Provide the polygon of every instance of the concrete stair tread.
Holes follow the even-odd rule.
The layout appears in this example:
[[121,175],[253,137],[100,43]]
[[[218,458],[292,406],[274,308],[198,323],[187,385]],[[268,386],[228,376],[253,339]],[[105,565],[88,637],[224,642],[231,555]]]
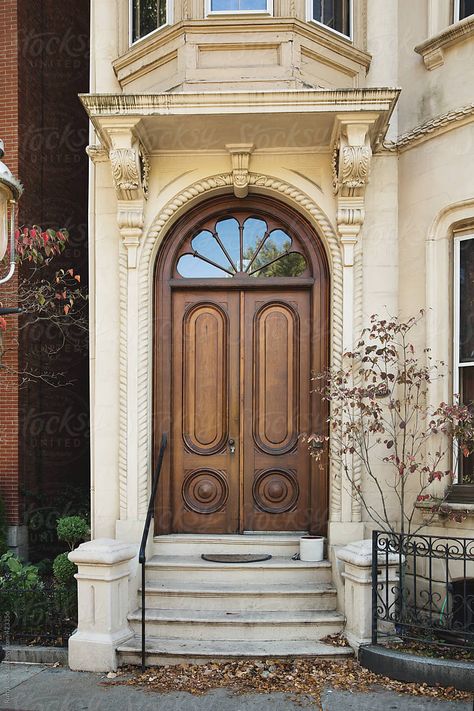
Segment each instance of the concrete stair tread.
[[[326,657],[350,656],[354,653],[351,648],[337,647],[318,641],[285,640],[284,642],[245,640],[214,640],[210,641],[190,640],[185,640],[177,638],[160,638],[146,637],[146,650],[148,655],[155,655],[163,657],[181,657],[180,661],[188,661],[199,658],[202,662],[217,659],[251,658]],[[137,635],[118,647],[118,651],[123,655],[141,653],[141,637]]]
[[213,595],[217,597],[221,595],[282,595],[296,596],[309,595],[336,594],[336,588],[329,583],[276,584],[265,584],[261,583],[241,585],[236,584],[226,584],[202,583],[183,582],[178,585],[173,585],[160,583],[146,582],[145,593],[155,594],[188,595],[192,594],[199,595]]
[[327,560],[313,562],[294,560],[290,557],[273,557],[269,560],[251,563],[217,563],[204,560],[199,556],[175,556],[153,555],[146,563],[146,567],[152,567],[195,568],[195,567],[221,570],[243,568],[247,569],[266,568],[290,568],[295,570],[302,569],[306,569],[331,568],[331,563]]
[[259,545],[263,546],[266,544],[278,543],[295,545],[299,544],[299,538],[305,533],[290,534],[292,533],[278,534],[264,534],[251,533],[247,534],[166,534],[154,537],[153,540],[155,544],[174,542],[185,545],[189,545],[190,543],[217,544],[224,548],[229,544]]
[[[146,608],[146,621],[151,622],[157,622],[211,624],[239,624],[258,625],[295,624],[340,623],[344,622],[344,617],[340,612],[323,610],[285,611],[261,611],[229,612],[218,610],[209,611],[205,610],[173,609],[164,609]],[[141,609],[137,608],[134,612],[130,613],[128,617],[130,621],[141,621]]]

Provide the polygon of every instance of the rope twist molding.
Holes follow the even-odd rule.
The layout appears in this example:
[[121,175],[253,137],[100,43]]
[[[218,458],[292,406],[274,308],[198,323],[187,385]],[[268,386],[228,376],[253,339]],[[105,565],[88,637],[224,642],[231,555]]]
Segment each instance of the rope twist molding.
[[[211,197],[213,193],[226,189],[231,193],[234,183],[233,176],[230,172],[205,178],[193,183],[171,199],[160,211],[143,240],[139,254],[138,269],[138,325],[139,331],[138,354],[127,354],[127,269],[122,257],[120,272],[120,308],[121,312],[120,357],[120,442],[119,473],[120,511],[124,513],[127,508],[127,468],[126,463],[127,441],[127,385],[126,366],[129,355],[137,359],[137,402],[138,470],[137,474],[138,502],[138,514],[141,519],[146,516],[149,476],[151,469],[151,425],[153,392],[152,388],[153,334],[152,301],[155,258],[160,244],[181,209],[200,197]],[[343,343],[343,267],[340,244],[334,229],[326,215],[312,198],[298,188],[282,180],[271,176],[249,173],[249,188],[255,192],[261,190],[290,200],[310,221],[316,228],[322,239],[329,260],[331,276],[331,364],[336,367],[341,364]],[[339,520],[341,515],[341,468],[333,463],[330,476],[331,486],[331,520]]]

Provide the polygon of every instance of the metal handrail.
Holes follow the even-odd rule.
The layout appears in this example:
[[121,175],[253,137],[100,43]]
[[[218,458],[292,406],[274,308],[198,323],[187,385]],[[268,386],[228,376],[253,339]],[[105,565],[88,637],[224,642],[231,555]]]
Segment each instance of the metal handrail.
[[155,500],[164,454],[167,444],[167,434],[163,433],[157,462],[148,507],[147,514],[139,551],[139,563],[141,566],[141,631],[142,634],[141,647],[142,671],[145,671],[145,660],[146,656],[145,643],[145,616],[146,612],[145,603],[145,576],[146,554],[146,549],[151,521],[154,515]]

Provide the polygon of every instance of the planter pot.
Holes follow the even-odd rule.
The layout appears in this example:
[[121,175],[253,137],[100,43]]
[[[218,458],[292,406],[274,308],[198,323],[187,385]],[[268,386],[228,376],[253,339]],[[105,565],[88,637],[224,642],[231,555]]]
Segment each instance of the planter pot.
[[322,561],[324,558],[324,537],[320,536],[304,536],[300,538],[300,560],[305,561],[313,561],[311,562]]

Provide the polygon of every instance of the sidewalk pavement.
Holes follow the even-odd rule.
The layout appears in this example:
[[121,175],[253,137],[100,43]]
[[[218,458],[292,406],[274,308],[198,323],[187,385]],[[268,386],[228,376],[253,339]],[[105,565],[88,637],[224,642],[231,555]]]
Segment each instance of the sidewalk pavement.
[[[303,696],[297,697],[280,693],[237,695],[224,689],[218,689],[203,696],[195,696],[185,693],[162,694],[135,687],[111,684],[105,674],[79,673],[67,669],[3,662],[0,666],[0,709],[12,711],[110,711],[205,711],[299,711],[319,708],[315,700]],[[467,702],[461,701],[453,702],[398,694],[382,690],[369,693],[353,693],[328,690],[322,696],[323,711],[443,711],[474,711],[472,701]]]

